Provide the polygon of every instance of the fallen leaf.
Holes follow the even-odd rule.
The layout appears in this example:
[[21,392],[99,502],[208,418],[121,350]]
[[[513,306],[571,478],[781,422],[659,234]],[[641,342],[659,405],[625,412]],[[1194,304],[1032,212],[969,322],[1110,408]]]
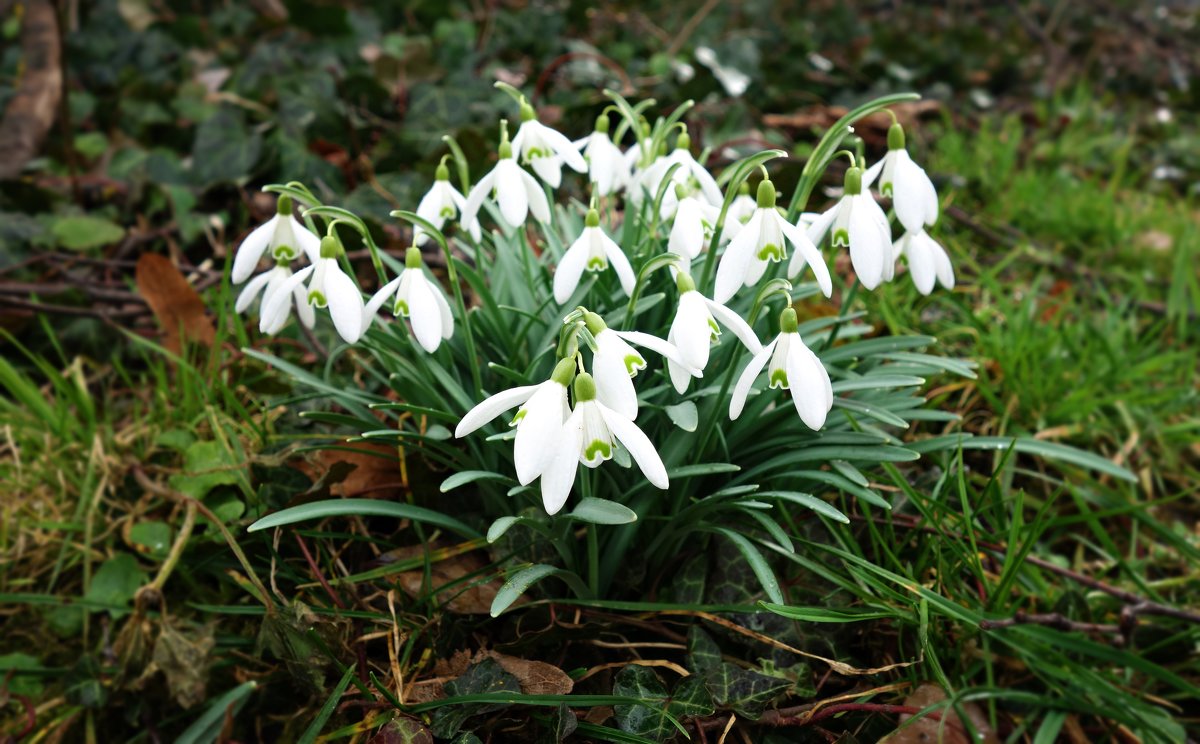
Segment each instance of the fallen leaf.
[[545,662],[520,658],[489,651],[484,654],[497,661],[504,670],[515,677],[520,684],[522,692],[529,695],[567,695],[573,690],[573,680],[560,668]]
[[[991,728],[986,715],[978,705],[968,702],[955,707],[947,707],[940,710],[941,720],[935,720],[927,715],[908,725],[903,725],[893,733],[881,740],[881,744],[1000,744],[1000,739]],[[912,692],[904,701],[905,706],[922,709],[948,699],[945,691],[937,684],[925,683]],[[972,740],[956,710],[963,710],[978,736]],[[913,716],[901,714],[900,719],[902,724]]]
[[321,450],[315,453],[310,459],[297,462],[295,466],[316,483],[340,463],[353,467],[344,477],[328,479],[329,496],[346,498],[367,496],[382,499],[397,499],[406,492],[400,466],[399,454],[395,447],[371,443],[356,443],[345,448]]
[[215,329],[210,318],[206,315],[204,303],[199,295],[170,260],[160,254],[145,253],[139,258],[136,268],[136,282],[138,291],[148,303],[165,334],[163,346],[176,355],[181,352],[183,340],[208,346],[213,344],[215,337]]
[[434,738],[427,728],[420,722],[413,718],[405,717],[400,717],[384,725],[368,740],[368,744],[434,744]]
[[[449,554],[439,560],[437,554],[438,546],[428,546],[435,553],[431,558],[431,587],[436,590],[449,585],[446,589],[436,591],[435,602],[456,614],[488,614],[502,582],[497,578],[477,584],[488,572],[488,564],[480,553],[474,551],[457,554]],[[422,568],[401,573],[396,576],[396,582],[405,593],[414,598],[426,597],[424,582],[425,574]],[[426,546],[417,545],[390,551],[379,558],[388,561],[398,561],[419,557],[426,550]]]

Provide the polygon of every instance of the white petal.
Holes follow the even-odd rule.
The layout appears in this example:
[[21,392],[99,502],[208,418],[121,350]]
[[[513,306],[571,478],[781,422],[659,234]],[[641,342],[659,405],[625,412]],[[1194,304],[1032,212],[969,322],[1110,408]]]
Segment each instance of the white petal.
[[589,248],[588,233],[586,229],[584,233],[572,243],[559,262],[555,270],[553,282],[553,291],[555,299],[560,305],[565,304],[575,292],[587,264],[589,256]]
[[779,221],[779,225],[784,235],[792,244],[795,250],[789,265],[788,276],[795,277],[806,263],[811,267],[820,288],[827,298],[831,296],[832,286],[830,274],[824,260],[816,247],[806,233],[777,215]]
[[871,290],[878,286],[883,279],[885,254],[890,255],[890,239],[885,238],[880,231],[879,224],[870,210],[867,200],[872,199],[869,195],[861,194],[855,198],[851,208],[849,229],[851,262],[859,280],[866,289]]
[[320,257],[320,238],[312,232],[301,222],[293,216],[289,215],[293,234],[301,249],[306,255],[311,263],[315,263]]
[[[423,219],[431,223],[440,230],[444,226],[445,218],[441,212],[441,198],[436,185],[441,182],[435,182],[434,186],[423,196],[417,207],[416,214]],[[414,228],[413,245],[419,247],[425,244],[429,239],[429,235],[419,223]]]
[[836,217],[843,200],[839,200],[835,205],[815,218],[807,229],[807,234],[811,242],[815,245],[819,245],[825,236]]
[[887,159],[893,156],[890,150],[886,155],[865,171],[862,176],[861,183],[861,187],[865,189],[869,188],[874,182],[882,170]]
[[660,489],[667,489],[669,485],[667,473],[661,459],[652,443],[636,424],[600,403],[596,404],[610,430],[619,442],[624,445],[642,472],[653,485]]
[[702,221],[702,214],[699,208],[699,204],[695,199],[687,198],[680,202],[675,214],[668,242],[668,250],[682,256],[692,259],[699,255],[703,248],[704,238],[704,231]]
[[688,169],[699,184],[706,201],[712,206],[719,207],[723,204],[723,196],[720,189],[712,175],[702,166],[689,155]]
[[746,347],[753,354],[758,353],[762,348],[761,342],[749,324],[738,314],[720,303],[704,298],[707,309],[720,325],[724,326],[734,334]]
[[606,257],[616,273],[620,284],[626,296],[630,296],[634,289],[636,278],[630,262],[618,245],[606,235],[601,236]]
[[681,356],[675,346],[660,338],[646,333],[634,331],[616,331],[611,331],[618,337],[627,341],[649,349],[665,357],[686,365],[686,361]]
[[924,227],[926,211],[925,199],[927,192],[922,181],[928,181],[927,175],[911,160],[906,151],[897,151],[896,179],[893,185],[893,204],[897,218],[906,230],[914,232]]
[[240,314],[244,312],[253,302],[258,295],[267,284],[275,275],[274,271],[268,271],[260,274],[250,281],[239,294],[235,303],[235,312]]
[[544,141],[563,162],[577,172],[583,173],[587,171],[587,163],[577,148],[566,136],[550,127],[541,125],[540,133]]
[[253,272],[274,234],[279,218],[278,214],[251,232],[242,242],[235,255],[230,277],[232,284],[239,284],[247,280]]
[[[372,325],[379,311],[388,300],[395,294],[403,279],[403,274],[395,278],[386,284],[375,293],[365,305],[362,325],[364,333]],[[410,268],[404,271],[412,271]]]
[[945,289],[953,289],[955,285],[955,277],[953,267],[947,252],[942,246],[929,236],[930,249],[934,259],[935,270],[939,281]]
[[593,359],[593,373],[596,386],[598,399],[606,405],[632,420],[636,418],[638,411],[638,404],[636,390],[629,374],[622,354],[609,346],[605,345],[599,348]]
[[739,377],[734,387],[731,397],[729,412],[730,419],[735,420],[741,415],[750,389],[755,379],[766,364],[778,342],[778,337],[753,356]]
[[557,189],[561,184],[562,172],[562,159],[556,156],[546,156],[533,158],[529,161],[529,165],[537,175],[540,178],[549,186],[553,189]]
[[499,164],[495,168],[484,176],[480,180],[471,190],[461,212],[461,220],[465,225],[475,221],[484,199],[490,195],[493,189]]
[[429,285],[431,289],[438,306],[438,310],[441,317],[441,330],[443,339],[448,339],[453,336],[454,326],[454,321],[452,311],[447,299],[440,285],[436,282],[430,281]]
[[722,255],[717,270],[713,300],[722,304],[729,301],[745,283],[759,238],[763,216],[763,210],[756,210],[755,214],[737,234]]
[[566,395],[566,388],[553,380],[542,384],[524,406],[524,414],[517,426],[517,433],[514,445],[514,459],[518,481],[525,486],[539,476],[548,465],[555,452],[562,446],[561,439],[563,423],[562,402]]
[[413,269],[414,273],[409,295],[410,321],[414,335],[421,346],[427,353],[433,353],[439,347],[442,337],[441,314],[427,277],[417,269]]
[[518,387],[502,391],[487,398],[479,403],[464,415],[457,426],[454,435],[459,438],[471,433],[492,420],[505,411],[525,403],[538,389],[540,385],[531,385]]
[[560,439],[553,451],[553,456],[541,475],[541,491],[545,510],[550,515],[557,513],[565,503],[573,486],[578,465],[583,435],[582,413],[577,409],[566,421],[560,430]]
[[315,266],[308,266],[292,275],[276,290],[269,293],[264,299],[263,305],[260,311],[260,331],[269,334],[275,334],[282,328],[289,314],[294,290],[300,287],[314,270]]
[[668,373],[673,386],[677,393],[682,394],[686,391],[692,377],[690,370],[682,365],[668,359],[667,362]]
[[525,189],[528,201],[529,209],[537,220],[545,225],[551,218],[550,207],[545,192],[537,181],[525,171],[520,171],[521,176]]
[[673,342],[687,366],[696,369],[703,370],[709,361],[712,331],[709,324],[711,316],[699,291],[691,290],[680,296],[677,312],[671,327]]
[[807,426],[815,431],[820,429],[824,424],[829,407],[826,403],[826,392],[829,385],[827,372],[812,352],[807,347],[797,333],[793,336],[786,363],[790,391],[794,404],[801,419]]
[[297,286],[292,290],[293,301],[299,318],[302,325],[311,331],[315,326],[316,320],[315,310],[307,301],[307,292],[303,286]]
[[520,228],[524,223],[528,210],[528,198],[522,179],[523,175],[528,176],[510,159],[503,159],[497,165],[496,170],[495,187],[497,200],[502,217],[512,228]]
[[325,279],[325,292],[330,314],[338,334],[348,343],[356,343],[361,336],[363,323],[364,305],[361,293],[355,282],[339,268],[335,259],[322,259],[330,262]]

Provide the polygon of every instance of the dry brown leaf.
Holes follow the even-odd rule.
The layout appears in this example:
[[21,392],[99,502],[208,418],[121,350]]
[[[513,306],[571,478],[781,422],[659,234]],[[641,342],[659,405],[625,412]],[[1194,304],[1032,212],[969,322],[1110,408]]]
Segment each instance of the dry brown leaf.
[[[487,614],[502,583],[498,578],[482,583],[476,583],[486,571],[487,563],[480,553],[472,551],[458,554],[451,554],[431,564],[431,587],[436,590],[448,585],[453,585],[436,593],[436,602],[457,614]],[[397,574],[396,583],[405,593],[414,598],[425,597],[424,574],[422,568]],[[391,551],[387,555],[393,562],[421,556],[426,547],[418,545]],[[436,545],[429,549],[437,549]]]
[[295,466],[316,483],[336,463],[347,463],[355,467],[344,479],[330,485],[329,492],[331,496],[348,498],[365,496],[383,499],[395,499],[403,496],[406,491],[397,447],[371,443],[356,443],[344,449],[331,449],[318,451],[310,459],[297,462]]
[[[905,726],[881,740],[881,744],[1000,744],[1000,739],[992,729],[983,710],[976,704],[968,702],[955,707],[948,707],[940,711],[940,721],[926,715],[909,725]],[[939,686],[930,682],[921,685],[905,699],[904,705],[915,708],[923,708],[947,700],[946,692]],[[956,710],[963,710],[979,736],[973,742]],[[900,719],[902,724],[912,716],[901,715]]]
[[182,347],[182,339],[208,346],[213,344],[215,337],[215,329],[210,318],[206,315],[204,303],[197,292],[168,258],[158,254],[146,253],[139,258],[136,267],[136,282],[138,291],[147,302],[164,332],[163,347],[175,354],[180,354]]
[[545,662],[519,658],[490,651],[480,655],[489,657],[497,661],[502,668],[517,679],[524,694],[535,695],[568,695],[573,689],[573,680],[560,668]]

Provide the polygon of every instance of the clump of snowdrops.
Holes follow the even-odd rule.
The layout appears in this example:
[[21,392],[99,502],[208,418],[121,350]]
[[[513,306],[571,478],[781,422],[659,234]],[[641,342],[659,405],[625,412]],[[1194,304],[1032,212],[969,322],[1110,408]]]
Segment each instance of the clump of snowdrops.
[[[917,392],[927,374],[948,371],[970,376],[970,364],[919,353],[933,338],[880,336],[851,309],[855,292],[892,280],[901,261],[921,293],[955,284],[948,253],[926,232],[938,219],[938,199],[930,179],[908,154],[903,127],[893,122],[886,151],[869,167],[860,153],[839,149],[857,120],[915,95],[888,96],[861,106],[836,123],[815,146],[790,200],[782,198],[770,176],[780,150],[761,151],[713,173],[695,156],[684,118],[690,102],[652,123],[643,116],[653,101],[633,105],[612,92],[591,133],[576,141],[542,123],[520,92],[498,83],[514,97],[518,124],[500,121],[496,165],[472,184],[461,151],[451,137],[431,188],[414,210],[392,212],[414,228],[403,262],[379,250],[363,220],[342,208],[323,204],[299,182],[266,187],[279,195],[277,216],[248,235],[234,257],[231,280],[243,286],[236,310],[257,312],[262,333],[283,333],[293,321],[313,330],[326,309],[338,338],[370,359],[367,389],[344,389],[278,359],[267,358],[341,409],[313,415],[377,441],[390,441],[444,470],[443,497],[421,505],[348,500],[288,509],[262,519],[254,528],[357,510],[398,515],[492,543],[528,530],[542,562],[518,564],[492,607],[497,615],[535,581],[557,575],[580,597],[599,598],[648,567],[666,567],[685,544],[718,536],[732,541],[749,562],[771,601],[784,600],[765,553],[794,550],[787,534],[801,510],[846,522],[839,500],[853,497],[887,509],[864,469],[919,457],[897,438],[912,420],[954,418],[925,408]],[[821,213],[803,211],[826,168],[837,158],[847,159],[841,195]],[[357,231],[370,252],[378,284],[369,296],[344,255],[344,230]],[[831,297],[841,287],[840,308],[803,322],[794,308],[798,301]],[[829,268],[840,250],[848,250],[854,277],[836,277]],[[251,279],[263,257],[274,265]],[[587,199],[555,199],[558,189]]]

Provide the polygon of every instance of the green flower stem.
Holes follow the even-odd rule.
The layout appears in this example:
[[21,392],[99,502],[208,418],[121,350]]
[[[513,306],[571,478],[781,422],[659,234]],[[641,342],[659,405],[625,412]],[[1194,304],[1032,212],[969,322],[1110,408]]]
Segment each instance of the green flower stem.
[[787,221],[794,223],[805,206],[820,176],[825,170],[844,138],[851,133],[850,126],[857,120],[896,103],[921,99],[918,93],[901,93],[881,97],[868,102],[849,112],[835,123],[825,134],[817,145],[805,166],[786,214]]
[[308,209],[304,212],[305,216],[318,215],[329,220],[329,230],[339,223],[348,225],[360,234],[369,251],[381,287],[388,282],[380,255],[381,251],[375,242],[365,222],[355,214],[342,208],[333,206],[319,206]]
[[457,140],[451,134],[443,135],[442,140],[448,147],[452,155],[460,182],[463,196],[466,197],[470,189],[470,183],[468,166],[468,162]]
[[391,216],[419,225],[438,242],[446,259],[448,278],[454,295],[456,307],[464,328],[466,349],[476,396],[482,396],[481,364],[478,358],[473,331],[455,266],[455,259],[444,235],[436,227],[413,212],[397,210],[390,213]]

